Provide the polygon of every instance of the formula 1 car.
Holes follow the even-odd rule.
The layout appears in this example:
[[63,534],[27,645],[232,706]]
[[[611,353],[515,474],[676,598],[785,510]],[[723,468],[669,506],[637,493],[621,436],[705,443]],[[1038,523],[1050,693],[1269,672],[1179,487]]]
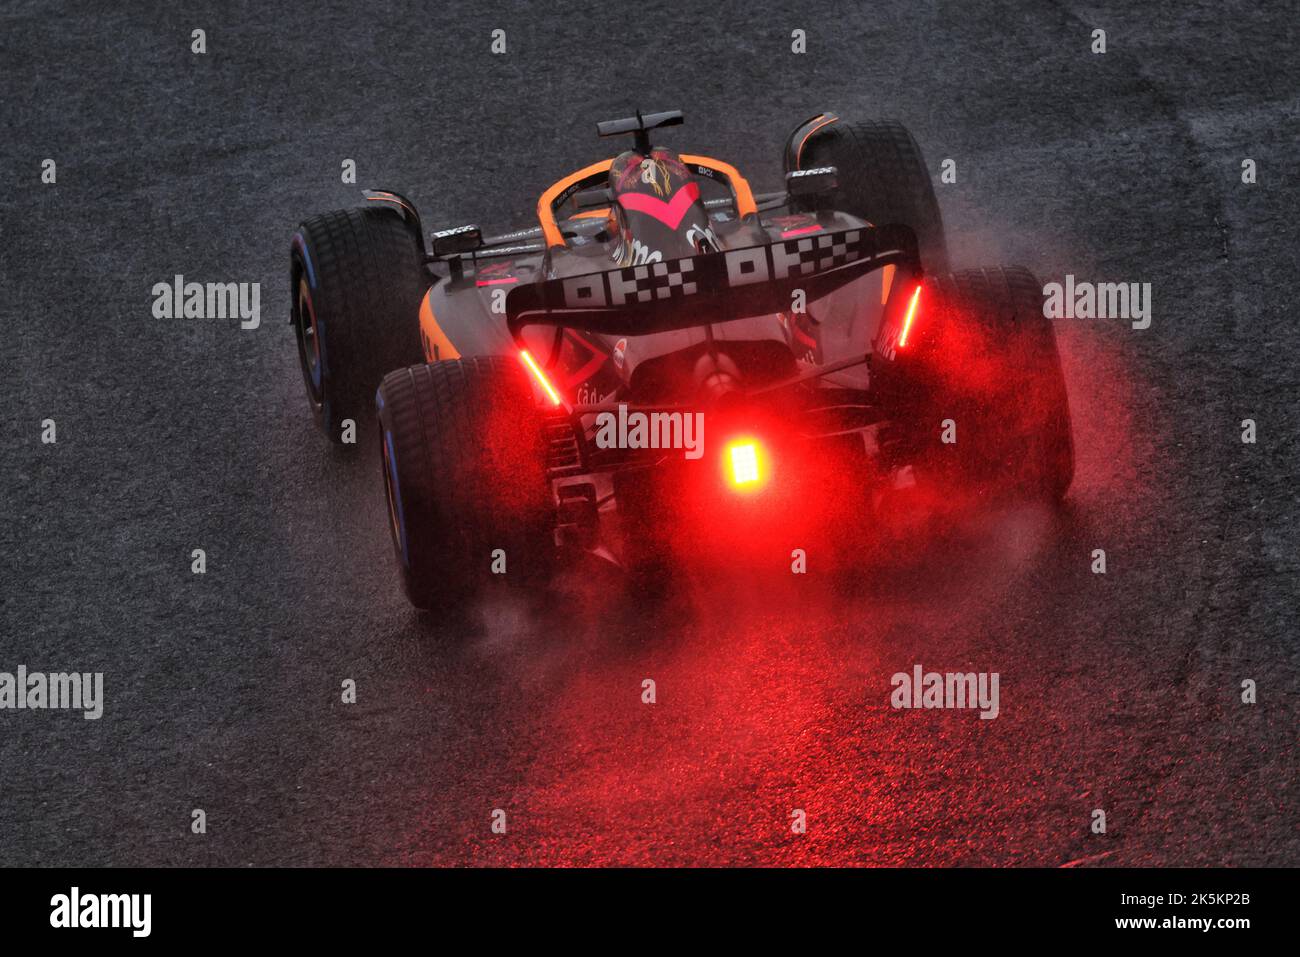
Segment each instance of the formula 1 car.
[[406,595],[424,610],[471,597],[494,572],[529,582],[575,548],[634,570],[653,566],[668,528],[710,520],[732,531],[864,492],[924,483],[985,499],[1009,494],[1061,499],[1074,469],[1069,407],[1052,327],[1042,312],[1040,283],[1024,268],[998,268],[949,273],[941,213],[920,149],[904,126],[888,122],[851,123],[824,112],[799,125],[785,142],[783,190],[759,195],[729,162],[652,145],[651,132],[683,123],[678,110],[598,123],[599,136],[633,136],[632,148],[562,177],[540,193],[534,224],[491,237],[472,224],[426,234],[414,204],[393,190],[365,190],[366,205],[303,221],[291,246],[292,315],[307,392],[318,424],[334,441],[377,406],[390,530]]

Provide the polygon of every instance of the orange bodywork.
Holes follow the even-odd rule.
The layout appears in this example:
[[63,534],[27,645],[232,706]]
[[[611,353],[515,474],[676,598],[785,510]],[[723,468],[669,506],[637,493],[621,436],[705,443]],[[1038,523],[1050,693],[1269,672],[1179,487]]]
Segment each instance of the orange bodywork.
[[801,141],[796,152],[796,162],[801,162],[803,150],[809,139],[818,131],[824,127],[836,121],[837,117],[832,116],[828,118],[825,113],[818,117],[819,122],[811,128]]
[[370,195],[365,198],[369,201],[377,201],[390,203],[401,207],[409,212],[414,216],[416,212],[410,205],[399,196],[385,191],[376,191],[376,195]]
[[584,180],[608,171],[612,164],[613,159],[606,159],[583,168],[555,182],[539,197],[537,208],[537,215],[548,247],[565,245],[565,241],[555,219],[553,205],[557,197],[567,189]]
[[888,300],[895,272],[895,267],[892,263],[882,267],[881,274],[882,281],[881,298],[881,304],[885,305]]
[[426,360],[431,362],[435,361],[460,358],[460,354],[437,323],[430,302],[431,290],[424,295],[419,308],[419,321]]
[[757,207],[750,187],[747,181],[734,166],[719,160],[700,155],[680,154],[679,159],[684,163],[693,164],[711,169],[723,174],[727,179],[735,198],[737,215],[743,217],[757,213]]

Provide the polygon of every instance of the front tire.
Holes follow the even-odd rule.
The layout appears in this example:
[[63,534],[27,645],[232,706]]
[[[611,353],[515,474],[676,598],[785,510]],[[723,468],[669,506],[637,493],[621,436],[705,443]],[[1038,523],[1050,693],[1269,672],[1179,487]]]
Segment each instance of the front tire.
[[523,367],[504,356],[442,361],[403,369],[385,375],[376,397],[382,434],[381,449],[390,529],[404,590],[416,609],[456,607],[473,598],[490,579],[499,577],[509,584],[536,583],[548,569],[553,543],[549,487],[546,481],[542,421]]
[[291,249],[292,316],[303,376],[315,421],[331,442],[342,442],[345,419],[360,423],[367,418],[376,387],[385,372],[422,360],[418,315],[420,300],[431,284],[418,231],[393,208],[379,205],[327,213],[304,221],[293,238]]

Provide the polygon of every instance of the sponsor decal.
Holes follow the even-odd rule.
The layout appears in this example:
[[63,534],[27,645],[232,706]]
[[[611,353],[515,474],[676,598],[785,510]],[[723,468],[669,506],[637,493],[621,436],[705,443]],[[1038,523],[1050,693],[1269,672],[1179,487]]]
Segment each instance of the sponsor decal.
[[[734,287],[790,279],[830,270],[862,260],[870,252],[873,256],[895,255],[899,250],[869,250],[864,241],[864,230],[846,230],[729,251],[721,253],[727,286]],[[564,308],[607,308],[692,295],[699,290],[695,257],[686,257],[560,280]]]
[[475,232],[478,230],[478,226],[471,224],[433,232],[432,236],[437,239]]
[[620,266],[625,267],[662,261],[663,256],[661,251],[653,250],[638,239],[633,239],[623,236],[613,251],[611,256]]
[[495,247],[479,250],[476,258],[475,253],[466,253],[461,256],[463,262],[478,261],[485,256],[518,255],[538,254],[544,251],[544,247],[538,243],[531,245],[520,245],[504,247]]
[[805,226],[783,231],[781,235],[783,239],[818,233],[822,231],[822,226],[815,224],[809,226]]
[[576,391],[576,400],[578,405],[590,405],[601,404],[614,396],[614,391],[603,394],[598,391],[597,387],[590,384],[584,384]]
[[791,179],[826,174],[831,174],[835,171],[835,167],[822,167],[809,169],[795,170],[787,174],[787,179]]
[[769,221],[778,226],[782,229],[781,238],[785,239],[822,232],[823,228],[816,221],[814,216],[806,214],[795,214],[773,218]]
[[653,250],[638,239],[633,239],[631,245],[631,252],[629,265],[641,265],[649,263],[662,261],[663,257],[659,250]]
[[513,259],[498,263],[493,263],[479,268],[476,272],[476,285],[478,287],[518,283],[518,277],[511,275],[514,265]]
[[508,242],[520,239],[533,238],[541,235],[542,231],[540,227],[532,227],[527,229],[523,229],[507,233],[492,237],[494,241]]

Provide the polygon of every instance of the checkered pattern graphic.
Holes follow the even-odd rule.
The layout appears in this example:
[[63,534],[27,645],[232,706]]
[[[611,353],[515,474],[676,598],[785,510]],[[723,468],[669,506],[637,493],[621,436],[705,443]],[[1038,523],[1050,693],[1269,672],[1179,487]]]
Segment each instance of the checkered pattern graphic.
[[621,270],[617,279],[610,277],[611,301],[618,302],[620,292],[625,301],[649,302],[655,299],[661,300],[695,294],[698,285],[693,281],[686,281],[694,276],[694,259],[689,257],[683,259],[652,263]]
[[[699,290],[701,281],[727,283],[728,269],[738,270],[730,281],[764,281],[769,278],[785,279],[823,273],[865,259],[877,251],[867,242],[868,234],[862,230],[848,230],[798,238],[761,247],[734,250],[718,254],[728,260],[728,265],[718,264],[719,274],[715,274],[713,262],[701,263],[694,257],[641,264],[601,274],[564,280],[566,305],[572,308],[644,304],[695,295]],[[599,302],[601,291],[605,301]]]
[[784,252],[792,258],[797,254],[799,261],[799,267],[790,269],[790,274],[806,275],[824,271],[854,262],[862,258],[863,254],[860,229],[831,233],[788,241],[782,244]]

